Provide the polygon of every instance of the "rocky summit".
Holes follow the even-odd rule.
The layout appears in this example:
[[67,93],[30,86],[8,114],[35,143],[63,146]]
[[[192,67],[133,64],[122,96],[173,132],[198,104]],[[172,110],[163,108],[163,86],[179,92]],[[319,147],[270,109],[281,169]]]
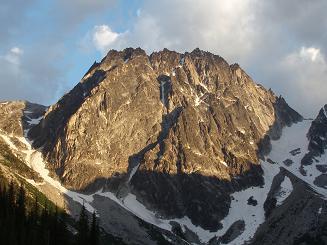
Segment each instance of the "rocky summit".
[[229,193],[251,185],[258,185],[262,183],[258,154],[267,145],[261,144],[266,135],[278,137],[283,126],[299,121],[303,118],[291,109],[282,98],[258,85],[236,64],[230,66],[222,57],[197,49],[190,53],[181,54],[167,50],[147,55],[142,49],[126,49],[120,52],[110,51],[100,63],[95,63],[85,75],[79,84],[48,110],[39,125],[33,128],[29,135],[34,141],[34,147],[43,146],[42,152],[49,164],[60,178],[64,185],[75,190],[96,190],[103,186],[121,196],[131,191],[150,209],[158,210],[161,215],[182,217],[186,215],[196,224],[209,229],[218,229],[220,220],[227,214],[230,201]]
[[[74,215],[79,204],[84,204],[89,212],[97,211],[104,231],[120,237],[128,244],[156,244],[159,238],[170,244],[241,244],[245,243],[264,244],[283,238],[289,244],[325,232],[311,234],[306,227],[309,221],[315,219],[314,212],[326,213],[323,198],[316,197],[314,193],[325,197],[327,166],[322,158],[327,147],[327,106],[323,107],[314,121],[306,120],[289,106],[284,98],[258,84],[237,64],[229,65],[222,57],[197,49],[182,54],[165,49],[148,55],[141,49],[128,48],[122,51],[111,50],[99,63],[94,63],[76,86],[51,107],[45,107],[25,102],[5,102],[0,105],[0,124],[2,137],[18,156],[47,183],[47,188],[42,189],[43,183],[35,184],[45,193],[59,192],[67,202],[63,206]],[[300,225],[293,235],[285,232],[292,219],[295,214]],[[270,232],[276,224],[276,220],[283,220],[280,231]],[[320,230],[327,219],[323,218],[317,224]],[[310,208],[311,212],[304,214],[304,208]],[[287,207],[294,212],[287,214]]]

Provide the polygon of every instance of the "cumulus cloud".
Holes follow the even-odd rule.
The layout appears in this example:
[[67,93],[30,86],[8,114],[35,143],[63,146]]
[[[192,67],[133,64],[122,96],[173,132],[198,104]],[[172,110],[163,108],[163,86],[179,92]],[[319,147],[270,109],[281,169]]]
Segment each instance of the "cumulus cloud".
[[101,51],[103,53],[109,49],[117,40],[119,38],[120,34],[112,31],[110,27],[106,25],[101,25],[99,26],[95,26],[93,32],[92,39],[93,43],[97,50]]
[[82,51],[89,53],[93,50],[95,49],[101,53],[101,55],[105,55],[110,49],[120,49],[124,48],[124,47],[123,43],[125,38],[126,32],[124,33],[119,33],[114,31],[107,25],[97,25],[92,28],[92,30],[87,32],[80,42],[79,45]]
[[23,53],[23,50],[18,47],[13,47],[13,49],[12,47],[8,53],[7,51],[7,54],[3,56],[3,59],[10,63],[12,63],[14,65],[19,65],[20,63],[20,59]]

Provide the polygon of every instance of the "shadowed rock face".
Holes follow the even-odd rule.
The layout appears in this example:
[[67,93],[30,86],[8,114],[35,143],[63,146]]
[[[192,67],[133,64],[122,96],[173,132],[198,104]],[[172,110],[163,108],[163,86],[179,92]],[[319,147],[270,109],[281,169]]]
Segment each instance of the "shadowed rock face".
[[324,154],[326,149],[327,149],[327,105],[323,106],[325,107],[322,107],[317,116],[315,120],[313,120],[311,126],[307,135],[309,141],[308,152],[303,158],[301,162],[302,167],[301,168],[306,165],[311,165],[315,159],[315,157],[319,157]]
[[314,121],[312,123],[307,136],[310,141],[308,150],[314,154],[315,156],[319,156],[323,154],[327,148],[327,105],[325,105],[325,106],[321,108],[318,115]]
[[308,151],[301,161],[301,166],[300,168],[302,175],[307,176],[307,171],[305,170],[305,166],[311,165],[314,163],[321,163],[316,165],[316,169],[322,174],[316,177],[313,183],[318,186],[327,189],[327,176],[326,174],[327,164],[324,160],[319,158],[325,154],[326,154],[327,144],[327,105],[324,105],[320,110],[316,118],[312,122],[311,126],[307,135],[308,141],[309,139]]
[[[276,97],[273,92],[258,85],[236,64],[230,66],[222,57],[197,49],[190,53],[181,54],[165,49],[147,56],[142,49],[126,49],[122,52],[110,51],[102,61],[94,64],[75,88],[63,97],[47,111],[42,121],[30,131],[29,136],[34,139],[34,147],[43,146],[43,154],[66,186],[75,189],[95,188],[95,183],[102,184],[101,180],[107,180],[107,187],[123,195],[127,190],[135,193],[147,207],[156,209],[166,216],[187,215],[196,223],[210,229],[219,227],[218,221],[227,213],[229,204],[229,193],[234,190],[243,188],[248,185],[259,185],[262,181],[258,158],[258,154],[269,142],[269,137],[278,138],[282,127],[303,119],[300,115],[289,107],[283,98]],[[210,212],[221,208],[219,214]],[[242,181],[242,176],[249,181]]]

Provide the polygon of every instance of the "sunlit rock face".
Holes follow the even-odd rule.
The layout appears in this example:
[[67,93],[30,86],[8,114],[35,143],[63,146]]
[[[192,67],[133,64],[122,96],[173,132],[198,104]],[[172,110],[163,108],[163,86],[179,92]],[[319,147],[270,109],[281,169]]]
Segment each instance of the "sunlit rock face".
[[255,83],[237,64],[229,65],[222,57],[196,49],[190,53],[182,54],[165,49],[148,56],[142,49],[126,49],[120,52],[111,50],[101,62],[93,65],[78,84],[47,111],[42,121],[30,131],[29,135],[34,141],[34,147],[41,147],[45,157],[67,187],[80,190],[93,190],[104,186],[122,196],[131,191],[149,208],[156,210],[165,217],[189,216],[194,223],[209,229],[218,229],[220,219],[226,215],[230,201],[229,192],[252,185],[260,185],[262,181],[259,157],[269,150],[269,137],[279,138],[282,127],[303,119],[300,115],[289,107],[283,98]]

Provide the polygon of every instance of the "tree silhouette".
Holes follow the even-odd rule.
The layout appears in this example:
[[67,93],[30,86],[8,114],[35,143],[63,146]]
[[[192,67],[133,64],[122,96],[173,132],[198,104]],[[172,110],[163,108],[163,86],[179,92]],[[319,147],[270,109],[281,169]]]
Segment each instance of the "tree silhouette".
[[92,221],[90,229],[90,235],[89,240],[90,240],[89,244],[92,245],[98,245],[99,243],[99,227],[98,222],[97,220],[95,210],[92,215]]
[[73,235],[67,230],[63,213],[56,208],[54,211],[50,209],[48,204],[46,203],[40,213],[41,207],[38,202],[38,198],[34,196],[34,198],[26,196],[26,191],[24,186],[16,187],[13,182],[10,183],[8,188],[5,186],[9,185],[0,178],[0,244],[21,245],[72,245]]
[[81,209],[80,215],[77,228],[78,230],[77,238],[76,240],[78,245],[88,245],[88,241],[89,241],[88,237],[89,231],[89,225],[88,218],[85,207],[84,202],[83,205]]

